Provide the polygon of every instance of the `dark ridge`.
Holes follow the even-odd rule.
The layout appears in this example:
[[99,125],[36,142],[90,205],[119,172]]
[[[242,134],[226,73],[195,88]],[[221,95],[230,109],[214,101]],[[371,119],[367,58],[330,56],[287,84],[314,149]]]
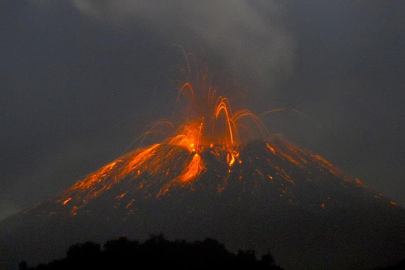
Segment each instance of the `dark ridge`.
[[261,256],[260,260],[257,259],[256,252],[252,250],[241,251],[240,249],[237,254],[233,254],[226,249],[224,245],[213,239],[208,238],[202,241],[198,241],[190,242],[177,240],[173,241],[166,240],[162,234],[156,236],[152,236],[143,243],[136,241],[132,241],[125,237],[121,237],[116,240],[111,240],[106,242],[102,250],[100,244],[92,242],[87,242],[71,246],[68,250],[65,258],[53,261],[47,264],[41,264],[36,267],[28,267],[25,261],[21,262],[19,266],[19,270],[43,270],[86,269],[184,269],[224,269],[281,270],[282,268],[276,265],[274,259],[270,253]]
[[385,267],[381,267],[374,269],[377,270],[401,270],[405,269],[405,257],[403,260],[396,264],[392,266]]
[[276,136],[266,141],[258,140],[249,142],[238,149],[240,155],[231,168],[227,164],[228,152],[215,145],[200,153],[204,163],[204,169],[195,179],[185,183],[179,182],[169,187],[166,193],[159,195],[161,190],[174,180],[195,157],[186,149],[163,144],[155,147],[147,162],[123,177],[119,174],[142,150],[137,150],[119,158],[112,171],[110,163],[47,202],[42,203],[35,208],[0,222],[0,269],[14,269],[18,262],[26,260],[36,264],[62,257],[66,249],[73,244],[86,241],[101,242],[124,235],[134,239],[146,240],[151,233],[163,233],[170,239],[185,239],[189,241],[211,237],[223,243],[234,253],[239,249],[255,250],[260,254],[271,252],[277,262],[287,269],[359,269],[366,270],[393,265],[404,258],[405,250],[405,210],[381,194],[365,186],[359,179],[355,179],[312,152],[297,147],[280,136]]

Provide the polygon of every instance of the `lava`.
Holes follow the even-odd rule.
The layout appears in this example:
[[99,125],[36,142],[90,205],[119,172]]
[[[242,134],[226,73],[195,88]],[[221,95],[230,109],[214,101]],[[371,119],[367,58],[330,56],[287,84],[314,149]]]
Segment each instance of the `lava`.
[[[156,182],[161,182],[161,187],[156,196],[165,195],[173,187],[178,186],[182,187],[189,185],[205,171],[205,163],[201,154],[207,149],[212,149],[211,153],[215,152],[218,159],[225,155],[229,173],[236,162],[241,163],[239,148],[242,142],[239,130],[240,126],[247,127],[239,122],[244,118],[250,118],[261,133],[264,129],[258,117],[246,109],[238,110],[234,112],[228,98],[217,94],[219,90],[212,85],[213,77],[206,69],[198,70],[196,61],[194,56],[195,71],[189,61],[192,54],[187,54],[183,50],[187,73],[185,77],[190,77],[190,81],[185,82],[179,87],[177,99],[178,104],[183,104],[182,121],[174,135],[168,137],[161,142],[129,153],[89,175],[69,189],[63,192],[58,202],[65,206],[72,206],[72,214],[76,214],[78,210],[115,185],[128,178],[135,182],[138,189],[145,189],[151,186]],[[175,123],[167,121],[157,123],[142,136],[147,136],[164,124],[174,128]],[[116,198],[121,199],[127,194],[125,192]],[[193,156],[186,155],[184,149]],[[167,146],[172,147],[167,151]],[[172,179],[163,181],[162,179]]]
[[158,194],[158,196],[164,195],[164,194],[168,192],[171,186],[176,185],[184,186],[188,184],[188,183],[196,178],[204,169],[204,163],[200,155],[196,153],[197,154],[194,154],[192,159],[189,164],[185,167],[180,175],[171,181],[167,184],[165,186]]
[[[241,152],[248,139],[243,136],[241,129],[250,131],[254,130],[265,137],[269,134],[257,115],[246,109],[233,110],[230,100],[226,97],[218,94],[220,90],[213,86],[213,76],[206,70],[192,70],[188,54],[184,53],[187,75],[190,81],[184,82],[179,86],[177,100],[178,104],[182,104],[182,111],[179,117],[181,124],[177,125],[171,121],[162,121],[157,123],[142,136],[146,136],[156,131],[163,125],[170,126],[175,131],[160,142],[143,148],[137,149],[119,158],[86,177],[62,193],[56,201],[64,207],[70,207],[71,215],[77,215],[78,211],[105,192],[112,189],[120,183],[128,188],[121,188],[115,196],[116,200],[125,200],[128,194],[137,191],[142,191],[147,196],[154,196],[159,197],[169,193],[172,189],[188,187],[192,191],[196,182],[208,170],[207,163],[210,156],[227,167],[223,172],[215,171],[216,177],[222,181],[216,188],[220,194],[227,187],[228,179],[233,177],[239,181],[245,181],[249,178],[241,168],[244,164]],[[293,170],[284,168],[287,163],[302,170],[311,171],[310,164],[317,164],[317,168],[324,173],[329,173],[361,186],[361,181],[351,179],[321,157],[304,150],[299,149],[286,141],[276,145],[268,139],[263,146],[267,158],[264,162],[257,157],[253,160],[251,156],[247,157],[246,163],[263,162],[268,165],[263,170],[256,168],[252,171],[260,176],[260,181],[266,181],[280,184],[280,198],[286,197],[291,203],[294,197],[291,190],[296,184]],[[126,208],[130,208],[135,201],[132,199],[126,202]],[[253,186],[258,187],[258,183],[254,182]],[[281,110],[277,108],[274,112]]]

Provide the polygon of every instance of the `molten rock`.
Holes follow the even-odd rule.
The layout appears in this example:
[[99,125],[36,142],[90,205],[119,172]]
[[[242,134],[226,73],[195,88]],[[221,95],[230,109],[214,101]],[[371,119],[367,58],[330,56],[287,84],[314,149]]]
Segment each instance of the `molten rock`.
[[278,135],[266,141],[252,141],[232,151],[221,145],[200,146],[198,150],[171,143],[158,144],[129,153],[91,174],[63,192],[56,198],[6,220],[0,224],[0,268],[9,267],[24,259],[32,264],[60,258],[71,244],[89,240],[100,242],[123,235],[138,239],[146,239],[150,233],[164,233],[167,238],[195,240],[210,237],[226,244],[228,249],[253,249],[261,253],[271,252],[278,264],[287,269],[370,269],[382,265],[393,264],[402,259],[405,253],[405,210],[378,193],[364,186],[360,180],[352,178],[317,155],[296,147]]

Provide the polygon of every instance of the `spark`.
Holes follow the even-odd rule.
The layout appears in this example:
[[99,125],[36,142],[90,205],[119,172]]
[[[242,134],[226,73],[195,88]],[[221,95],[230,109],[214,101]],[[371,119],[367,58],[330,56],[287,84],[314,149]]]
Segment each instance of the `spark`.
[[[141,138],[141,142],[149,135],[158,133],[166,135],[160,142],[130,152],[89,175],[62,193],[56,202],[70,209],[70,213],[75,216],[85,206],[90,203],[101,194],[114,188],[116,184],[123,182],[136,188],[129,190],[118,190],[115,196],[131,212],[136,199],[129,200],[131,192],[139,191],[144,192],[142,196],[162,196],[178,188],[188,188],[192,191],[196,182],[207,170],[206,154],[210,154],[227,167],[227,173],[217,173],[218,177],[224,179],[224,183],[218,186],[217,191],[221,194],[226,187],[227,180],[232,176],[242,181],[243,175],[233,175],[241,172],[242,162],[240,151],[243,144],[249,139],[241,129],[266,137],[271,135],[258,116],[249,110],[243,109],[234,110],[228,97],[220,95],[221,91],[213,85],[213,76],[206,69],[198,70],[193,69],[190,60],[198,67],[196,57],[182,50],[186,64],[184,71],[188,80],[178,87],[177,102],[182,108],[179,118],[180,125],[174,121],[163,120],[155,123],[143,134],[130,144],[132,145]],[[306,168],[308,161],[303,156],[318,164],[320,168],[337,176],[349,178],[321,157],[297,148],[287,143],[280,148],[267,142],[266,147],[272,152],[272,157],[287,160],[301,168]],[[256,173],[263,179],[268,178],[272,183],[281,182],[293,187],[295,183],[290,172],[273,164],[275,171],[267,172],[256,169]],[[265,112],[262,116],[287,109],[281,108]],[[285,189],[279,197],[290,196]],[[169,127],[171,131],[169,135],[162,129]],[[356,180],[357,185],[361,185],[360,180]]]

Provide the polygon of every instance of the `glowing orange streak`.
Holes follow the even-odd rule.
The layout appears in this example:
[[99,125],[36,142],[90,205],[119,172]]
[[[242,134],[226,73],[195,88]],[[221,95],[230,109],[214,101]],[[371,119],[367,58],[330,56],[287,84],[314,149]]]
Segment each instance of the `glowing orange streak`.
[[272,113],[281,111],[285,111],[288,109],[284,108],[279,108],[275,109],[269,110],[261,114],[262,116]]
[[188,54],[187,54],[183,47],[184,46],[182,46],[178,44],[172,44],[172,47],[176,47],[180,48],[180,49],[182,53],[187,66],[189,76],[191,76],[191,70],[188,56],[190,55]]
[[281,152],[279,153],[292,163],[299,167],[302,167],[302,164],[301,164],[297,161],[291,156],[285,153]]
[[230,168],[231,167],[232,167],[235,161],[235,158],[233,154],[229,153],[227,155],[227,162]]
[[[198,70],[198,65],[196,56],[192,53],[189,53],[185,56],[187,57],[186,60],[188,63],[187,62],[188,68],[189,76],[192,77],[190,65],[190,61],[189,59],[191,56],[193,61],[194,59],[194,64],[195,70]],[[198,81],[200,76],[196,76]]]
[[187,125],[186,125],[181,128],[179,132],[181,134],[174,136],[175,137],[169,139],[169,144],[174,145],[182,146],[186,148],[191,152],[197,152],[199,147],[200,139],[202,131],[203,125],[203,123],[200,123],[197,128],[196,125],[199,123],[191,123]]
[[233,130],[234,137],[238,140],[239,138],[239,134],[236,122],[232,119],[229,120],[233,127],[232,131]]
[[186,97],[183,91],[186,88],[188,88],[191,94],[192,98],[191,100],[194,101],[195,99],[195,92],[191,84],[190,83],[186,83],[180,88],[179,93],[178,100],[181,93],[185,97]]
[[320,127],[320,124],[316,121],[313,119],[309,117],[305,114],[299,111],[294,109],[284,108],[276,108],[278,109],[273,109],[265,112],[260,115],[263,116],[264,116],[271,113],[283,111],[289,111],[293,112],[302,116],[311,122],[318,127]]
[[181,134],[172,138],[169,143],[172,145],[176,145],[181,146],[186,148],[191,152],[195,152],[196,150],[194,140],[187,135],[183,134]]
[[140,143],[150,134],[159,133],[164,134],[164,132],[160,131],[152,131],[159,125],[167,125],[171,127],[172,128],[174,128],[174,124],[169,121],[159,121],[152,125],[153,126],[141,135],[137,137],[134,141],[129,144],[123,152],[125,152],[136,142],[140,139],[142,138],[141,142]]
[[266,145],[268,148],[268,150],[269,148],[274,155],[276,154],[276,151],[274,147],[273,147],[268,143],[266,143]]
[[210,104],[213,103],[216,97],[216,90],[211,88],[212,87],[209,87],[208,94],[208,100]]
[[64,200],[62,204],[65,205],[70,201],[71,201],[72,198],[69,198],[65,200],[65,202]]
[[234,121],[236,122],[245,117],[249,117],[253,120],[254,120],[258,128],[259,127],[261,130],[263,125],[260,120],[255,114],[248,110],[238,110],[233,116]]
[[237,123],[235,124],[237,129],[240,130],[238,129],[243,128],[247,130],[252,130],[252,128],[247,126],[240,123]]
[[132,159],[125,167],[122,171],[119,177],[121,178],[127,175],[137,168],[153,156],[154,152],[153,150],[161,144],[156,144],[144,149],[134,157]]
[[244,109],[245,110],[240,110],[235,113],[233,117],[234,121],[236,122],[245,117],[248,117],[252,119],[255,123],[258,128],[259,128],[262,135],[266,134],[266,135],[270,134],[266,127],[263,124],[259,117],[258,118],[255,114],[248,110]]
[[250,111],[245,109],[241,110],[236,111],[234,115],[233,114],[233,118],[236,122],[237,121],[242,118],[245,117],[250,117],[255,120],[259,120],[260,121],[257,116]]
[[228,98],[220,96],[219,96],[217,100],[217,104],[216,108],[217,106],[218,108],[219,104],[223,103],[226,108],[228,108],[230,116],[231,115],[233,115],[232,109],[229,101]]
[[63,200],[62,205],[66,205],[71,199],[72,194],[79,193],[75,196],[81,201],[81,205],[77,206],[73,206],[71,213],[76,216],[77,210],[85,205],[90,200],[98,196],[102,192],[109,189],[112,184],[105,185],[101,187],[101,188],[97,190],[97,185],[105,179],[107,179],[112,174],[115,167],[118,162],[122,162],[119,159],[103,167],[94,173],[91,174],[76,184],[70,189],[65,191],[63,196],[68,199],[61,199],[57,201],[59,202]]
[[179,134],[181,135],[176,135],[175,137],[171,138],[169,144],[175,145],[179,145],[184,146],[182,145],[187,145],[188,141],[189,143],[189,138],[188,136],[184,134]]
[[220,97],[219,99],[220,101],[216,109],[215,116],[217,119],[221,111],[224,111],[226,118],[227,124],[228,122],[228,128],[230,136],[231,144],[233,145],[234,143],[233,132],[229,115],[228,108],[228,106],[231,113],[230,105],[229,107],[227,101],[227,100],[228,99]]
[[159,196],[163,195],[168,192],[171,187],[177,185],[183,186],[189,183],[201,174],[205,168],[204,162],[199,154],[194,154],[192,159],[190,163],[185,167],[180,175],[168,183],[159,191],[158,196]]
[[200,174],[204,165],[203,166],[202,160],[200,155],[196,154],[193,157],[192,161],[190,163],[185,169],[179,177],[178,180],[183,183],[186,183],[193,179]]
[[196,143],[196,148],[198,151],[200,141],[200,137],[202,133],[203,125],[203,123],[201,123],[201,124],[198,128],[199,130]]
[[81,181],[76,184],[72,187],[72,190],[75,190],[80,189],[85,190],[89,188],[95,184],[97,182],[101,181],[101,178],[107,176],[107,173],[111,172],[117,163],[118,162],[113,162],[103,167],[95,173],[91,174]]

